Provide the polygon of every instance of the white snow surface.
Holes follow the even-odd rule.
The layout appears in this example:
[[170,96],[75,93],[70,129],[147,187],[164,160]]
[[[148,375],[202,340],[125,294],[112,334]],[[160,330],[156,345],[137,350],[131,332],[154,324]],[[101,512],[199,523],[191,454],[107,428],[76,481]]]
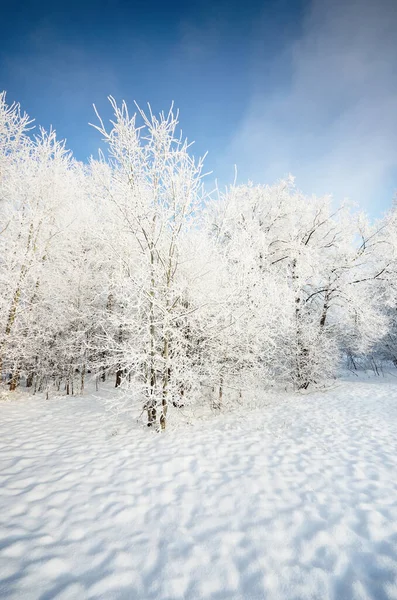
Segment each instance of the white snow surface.
[[43,399],[24,395],[0,403],[0,595],[1,599],[137,599],[336,600],[397,599],[397,383],[388,380],[343,382],[326,392],[298,396],[274,395],[261,409],[234,412],[158,434],[139,426],[121,427],[116,436],[105,425],[103,399],[92,397]]

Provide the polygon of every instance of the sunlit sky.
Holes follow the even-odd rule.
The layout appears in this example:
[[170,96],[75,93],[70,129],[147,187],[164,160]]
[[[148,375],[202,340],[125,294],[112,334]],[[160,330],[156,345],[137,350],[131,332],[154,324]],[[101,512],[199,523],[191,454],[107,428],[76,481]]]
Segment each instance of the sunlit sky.
[[93,102],[105,119],[111,116],[106,96],[142,105],[149,101],[155,111],[168,108],[172,100],[179,109],[183,133],[194,142],[194,154],[209,153],[205,164],[222,185],[233,181],[236,163],[239,182],[271,183],[291,172],[296,178],[296,185],[306,193],[333,194],[337,202],[347,196],[377,218],[390,206],[397,187],[397,0],[271,0],[172,2],[112,0],[55,2],[22,0],[2,7],[0,23],[0,88],[7,91],[8,102],[15,100],[43,127],[53,126],[80,160],[96,154],[101,136],[87,124],[94,121]]

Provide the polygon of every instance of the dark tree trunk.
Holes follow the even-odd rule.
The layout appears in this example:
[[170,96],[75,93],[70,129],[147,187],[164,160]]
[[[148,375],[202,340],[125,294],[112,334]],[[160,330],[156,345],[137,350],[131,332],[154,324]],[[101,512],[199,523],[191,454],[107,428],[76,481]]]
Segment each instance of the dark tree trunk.
[[[116,377],[115,386],[116,388],[120,386],[122,381],[123,369],[122,370],[120,363],[116,372]],[[123,339],[122,325],[119,325],[118,338],[120,345]]]
[[12,375],[12,376],[9,387],[10,391],[15,391],[18,385],[19,381],[19,371],[17,370],[16,369]]
[[155,386],[156,379],[155,376],[155,370],[151,364],[150,371],[150,396],[149,400],[147,404],[148,422],[148,427],[155,425],[157,417],[156,402],[154,398]]
[[120,386],[121,384],[122,379],[123,371],[122,369],[118,369],[116,372],[116,377],[115,386],[116,388]]

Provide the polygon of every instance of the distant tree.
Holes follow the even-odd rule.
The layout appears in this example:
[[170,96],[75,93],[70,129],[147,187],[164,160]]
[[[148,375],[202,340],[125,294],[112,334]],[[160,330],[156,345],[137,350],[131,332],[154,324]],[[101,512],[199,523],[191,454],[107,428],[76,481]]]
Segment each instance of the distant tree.
[[256,305],[256,316],[251,319],[251,341],[254,331],[267,331],[267,338],[263,337],[261,353],[264,377],[287,379],[298,389],[303,389],[334,374],[342,349],[348,346],[371,346],[384,330],[384,321],[371,288],[386,268],[375,260],[374,248],[379,241],[379,229],[370,227],[363,215],[355,215],[345,206],[333,210],[331,198],[307,198],[295,189],[291,179],[272,186],[240,186],[230,188],[222,202],[214,205],[214,227],[227,250],[232,269],[249,279],[245,305]]

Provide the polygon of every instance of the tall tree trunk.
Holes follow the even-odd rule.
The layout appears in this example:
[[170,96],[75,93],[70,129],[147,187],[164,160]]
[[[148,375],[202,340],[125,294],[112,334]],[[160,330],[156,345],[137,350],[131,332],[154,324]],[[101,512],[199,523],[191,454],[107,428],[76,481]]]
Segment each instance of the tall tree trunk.
[[168,332],[166,332],[164,342],[163,354],[164,366],[162,398],[162,410],[160,418],[160,424],[163,431],[166,427],[166,419],[168,408],[168,391],[170,371],[168,364],[169,350],[169,345]]
[[[123,370],[120,364],[119,363],[116,373],[116,377],[115,386],[116,388],[120,386],[122,381]],[[123,339],[122,325],[120,323],[119,327],[118,340],[120,344],[122,343]]]
[[9,387],[10,391],[15,391],[18,386],[19,382],[19,375],[20,377],[19,368],[19,364],[15,365],[10,382],[10,386]]
[[147,405],[148,423],[147,422],[148,427],[155,425],[157,418],[155,391],[156,383],[155,360],[155,326],[154,303],[154,291],[155,287],[154,270],[154,248],[152,243],[151,245],[150,253],[151,273],[151,283],[149,307],[149,326],[150,348],[149,368],[148,372],[149,384],[148,394],[149,398]]
[[219,386],[218,401],[219,408],[221,408],[222,404],[223,396],[223,384],[224,382],[223,375],[221,375],[220,380]]
[[308,376],[308,363],[309,353],[303,341],[302,310],[302,304],[301,291],[299,288],[298,276],[296,270],[297,262],[295,258],[292,263],[292,277],[295,294],[295,315],[296,337],[296,343],[297,345],[295,361],[295,379],[298,390],[303,389],[307,389],[310,383]]
[[328,311],[329,307],[330,296],[330,292],[328,290],[325,294],[322,312],[320,320],[320,330],[322,330],[325,326]]
[[115,387],[116,388],[120,386],[122,381],[122,377],[123,371],[122,369],[118,368],[116,372]]
[[80,387],[80,392],[83,393],[84,391],[85,381],[86,365],[85,362],[82,366],[81,374]]
[[148,423],[146,424],[150,427],[156,424],[157,416],[156,402],[154,394],[155,390],[156,381],[154,368],[151,367],[150,374],[150,382],[149,399],[147,405]]

